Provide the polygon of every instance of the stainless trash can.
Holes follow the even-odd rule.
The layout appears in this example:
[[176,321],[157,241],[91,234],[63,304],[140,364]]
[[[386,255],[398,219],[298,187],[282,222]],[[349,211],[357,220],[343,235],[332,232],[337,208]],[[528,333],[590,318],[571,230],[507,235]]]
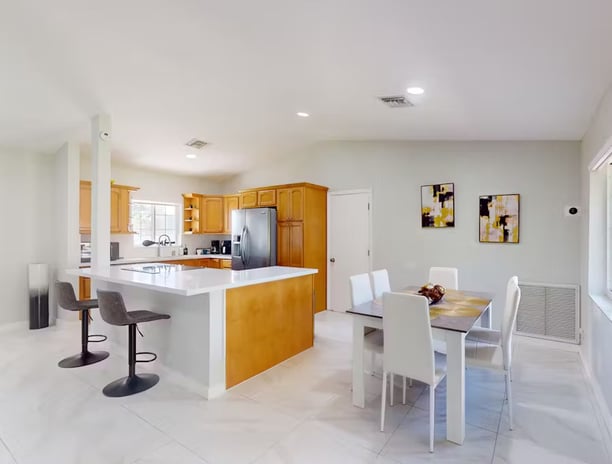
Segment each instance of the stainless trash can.
[[45,328],[49,326],[49,277],[47,264],[28,264],[28,271],[29,308],[29,329],[35,329]]

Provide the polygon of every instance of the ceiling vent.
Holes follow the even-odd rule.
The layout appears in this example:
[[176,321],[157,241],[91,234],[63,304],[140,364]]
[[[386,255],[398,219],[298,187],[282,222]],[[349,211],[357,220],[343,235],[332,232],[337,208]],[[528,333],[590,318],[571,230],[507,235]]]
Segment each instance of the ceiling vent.
[[194,138],[186,142],[186,146],[197,149],[201,149],[205,147],[207,144],[205,141]]
[[379,97],[379,100],[391,108],[410,107],[415,106],[404,96],[387,96],[385,97]]

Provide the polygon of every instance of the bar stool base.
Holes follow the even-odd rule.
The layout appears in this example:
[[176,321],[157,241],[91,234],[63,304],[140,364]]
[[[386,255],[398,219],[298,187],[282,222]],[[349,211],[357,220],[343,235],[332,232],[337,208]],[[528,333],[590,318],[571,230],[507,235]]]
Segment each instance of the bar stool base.
[[95,352],[86,351],[70,357],[65,358],[58,363],[58,366],[62,368],[73,368],[80,367],[96,363],[101,361],[109,357],[109,353],[105,351],[93,351]]
[[151,388],[159,382],[159,376],[154,374],[150,374],[141,374],[130,377],[124,377],[112,382],[104,387],[103,394],[108,397],[123,397],[142,392]]

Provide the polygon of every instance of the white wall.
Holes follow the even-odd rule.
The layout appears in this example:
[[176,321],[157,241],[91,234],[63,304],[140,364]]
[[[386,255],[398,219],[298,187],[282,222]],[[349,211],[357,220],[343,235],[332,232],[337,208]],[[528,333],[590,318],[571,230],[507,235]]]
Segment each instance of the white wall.
[[[139,187],[139,190],[132,193],[132,199],[141,200],[183,204],[182,194],[191,192],[206,194],[222,194],[222,186],[215,182],[196,177],[177,175],[127,166],[113,162],[111,168],[111,177],[117,184],[128,185]],[[120,242],[120,251],[122,257],[137,257],[156,256],[157,250],[155,246],[147,248],[133,245],[133,235],[111,234],[111,240]],[[180,238],[181,244],[187,244],[191,253],[198,247],[210,247],[210,239],[217,239],[217,236],[185,235]],[[91,180],[91,160],[87,157],[82,157],[80,172],[82,180]]]
[[[332,190],[371,188],[373,197],[373,267],[389,269],[392,287],[426,282],[428,268],[433,265],[456,266],[460,271],[460,284],[463,288],[495,291],[494,325],[499,326],[506,280],[515,273],[521,280],[557,283],[579,283],[579,251],[580,219],[565,217],[563,206],[580,202],[580,179],[575,175],[580,166],[580,147],[578,142],[334,142],[318,144],[304,152],[233,179],[224,185],[226,192],[246,188],[281,183],[307,181],[328,186]],[[480,244],[478,240],[478,195],[521,193],[520,244]],[[455,182],[456,228],[444,230],[422,229],[420,225],[420,185],[444,182]]]
[[[28,315],[27,268],[28,263],[48,263],[50,267],[50,282],[54,277],[57,240],[55,224],[56,211],[55,202],[55,174],[54,157],[35,154],[0,148],[0,196],[3,200],[0,239],[3,265],[0,269],[0,325],[8,323],[27,321]],[[50,309],[54,306],[50,300]]]
[[582,190],[583,202],[589,208],[582,221],[583,229],[581,239],[582,256],[581,269],[583,286],[587,286],[590,294],[598,300],[596,304],[585,291],[583,295],[582,325],[585,333],[582,347],[582,354],[594,378],[596,389],[602,396],[608,407],[608,419],[612,410],[612,364],[609,359],[612,348],[612,322],[602,309],[607,310],[608,314],[612,314],[612,301],[604,295],[606,284],[606,176],[605,169],[598,172],[589,172],[588,166],[612,136],[612,87],[603,98],[598,109],[582,142],[581,174],[585,184]]

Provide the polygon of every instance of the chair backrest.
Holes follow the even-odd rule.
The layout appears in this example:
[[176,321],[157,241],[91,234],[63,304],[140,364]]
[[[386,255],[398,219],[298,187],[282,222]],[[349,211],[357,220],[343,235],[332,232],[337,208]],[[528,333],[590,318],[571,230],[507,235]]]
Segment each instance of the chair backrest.
[[113,291],[97,290],[99,309],[102,319],[109,324],[114,325],[129,325],[131,321],[128,316],[122,295],[118,292]]
[[429,282],[433,284],[439,284],[443,286],[447,289],[454,290],[458,289],[458,268],[440,267],[431,267],[429,271]]
[[512,342],[512,338],[516,322],[521,293],[518,283],[518,278],[514,276],[509,279],[507,284],[505,304],[503,317],[501,325],[501,332],[502,338],[501,342],[504,355],[504,368],[511,368]]
[[383,324],[384,342],[383,365],[385,371],[394,373],[430,384],[434,384],[435,374],[435,365],[433,343],[428,301],[424,296],[390,292],[383,295]]
[[56,281],[55,284],[57,303],[58,301],[59,306],[67,310],[71,310],[75,311],[80,309],[72,284],[68,282]]
[[381,298],[384,292],[391,292],[390,287],[388,273],[386,269],[382,269],[371,272],[373,290],[374,298]]
[[370,279],[368,273],[356,275],[350,277],[351,300],[351,304],[353,307],[373,300],[373,296],[370,284]]

